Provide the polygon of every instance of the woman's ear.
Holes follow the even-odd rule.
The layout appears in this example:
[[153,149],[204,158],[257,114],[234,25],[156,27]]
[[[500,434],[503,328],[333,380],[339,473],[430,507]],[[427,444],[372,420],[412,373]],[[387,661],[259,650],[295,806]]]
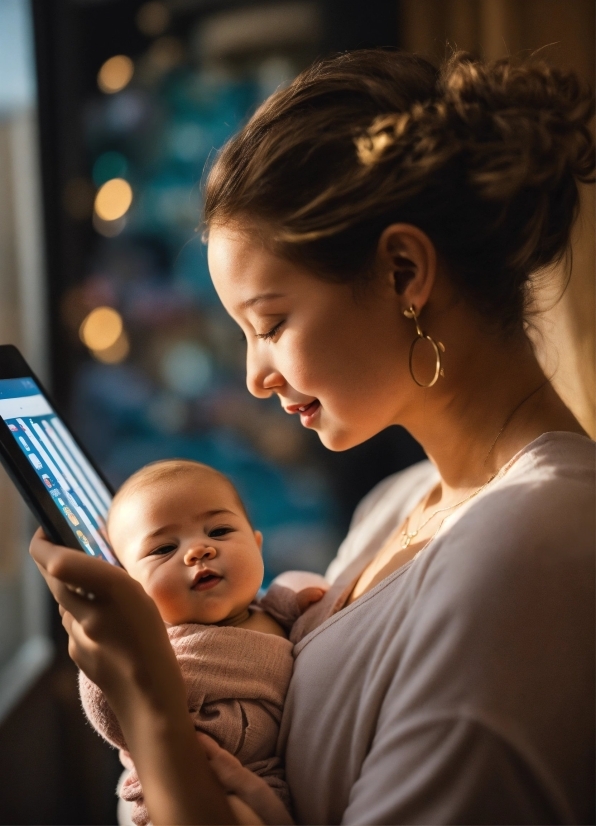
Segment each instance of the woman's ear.
[[261,531],[255,530],[254,532],[254,536],[255,540],[260,552],[262,553],[263,539],[263,535]]
[[436,274],[437,258],[435,247],[426,234],[416,227],[408,224],[393,224],[385,228],[379,240],[377,250],[377,261],[378,271],[388,277],[393,288],[402,301],[404,310],[413,305],[418,313],[427,302],[434,284]]

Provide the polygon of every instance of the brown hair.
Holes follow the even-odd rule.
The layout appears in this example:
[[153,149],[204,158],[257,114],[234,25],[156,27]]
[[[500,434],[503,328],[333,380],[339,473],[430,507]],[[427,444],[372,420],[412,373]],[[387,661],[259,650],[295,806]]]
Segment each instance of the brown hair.
[[591,90],[574,74],[532,59],[517,65],[507,59],[487,64],[457,52],[438,70],[421,57],[402,52],[374,49],[346,53],[317,63],[265,101],[242,130],[226,144],[216,158],[206,181],[204,220],[206,228],[232,220],[260,229],[264,242],[276,253],[306,266],[321,277],[343,282],[367,280],[380,234],[390,223],[405,222],[419,227],[429,236],[459,289],[476,308],[505,328],[518,327],[523,317],[530,274],[559,260],[566,252],[579,201],[577,181],[594,181],[594,141],[588,125],[595,109]]

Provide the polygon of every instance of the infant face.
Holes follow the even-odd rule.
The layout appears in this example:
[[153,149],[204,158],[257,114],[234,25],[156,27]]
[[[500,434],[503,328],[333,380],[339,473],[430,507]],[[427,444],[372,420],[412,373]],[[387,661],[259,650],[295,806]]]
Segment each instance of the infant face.
[[192,622],[211,624],[231,621],[242,615],[255,596],[262,582],[264,570],[261,553],[262,535],[251,527],[231,484],[214,472],[203,468],[193,468],[179,474],[140,484],[114,504],[108,523],[109,538],[119,560],[131,576],[139,582],[155,602],[164,621],[173,624]]

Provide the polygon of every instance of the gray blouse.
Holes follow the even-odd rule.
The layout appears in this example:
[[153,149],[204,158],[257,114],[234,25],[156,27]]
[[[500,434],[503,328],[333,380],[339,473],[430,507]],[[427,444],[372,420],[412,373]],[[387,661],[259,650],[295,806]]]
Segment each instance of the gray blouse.
[[523,449],[491,485],[445,521],[439,533],[419,555],[347,607],[340,608],[356,577],[414,504],[436,481],[436,470],[425,462],[383,481],[359,506],[349,533],[328,573],[333,583],[326,597],[308,610],[294,628],[295,668],[286,702],[279,743],[299,824],[461,824],[594,823],[594,628],[595,444],[585,437],[568,433],[547,433]]

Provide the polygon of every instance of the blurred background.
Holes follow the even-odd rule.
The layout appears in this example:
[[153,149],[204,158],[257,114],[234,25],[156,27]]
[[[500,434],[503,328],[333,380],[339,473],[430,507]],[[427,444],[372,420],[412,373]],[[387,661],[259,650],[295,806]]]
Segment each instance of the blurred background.
[[[16,343],[53,394],[58,406],[115,487],[146,462],[176,455],[212,464],[234,479],[256,526],[265,533],[266,578],[295,566],[324,572],[345,532],[355,504],[378,480],[424,457],[418,445],[398,427],[390,429],[367,444],[338,455],[323,450],[316,437],[278,407],[250,398],[244,383],[244,348],[239,332],[220,307],[209,278],[204,247],[199,236],[200,185],[206,161],[273,90],[288,82],[316,57],[351,48],[378,46],[407,48],[439,61],[450,47],[465,48],[490,58],[538,50],[552,63],[573,67],[594,82],[594,3],[590,0],[243,0],[0,0],[0,343]],[[60,622],[25,551],[34,526],[2,471],[0,481],[0,824],[115,824],[117,757],[85,724],[78,703],[75,668],[68,659]],[[561,299],[559,278],[538,297],[542,312],[535,326],[536,345],[562,396],[594,436],[594,330],[593,193],[587,190],[575,233],[572,278]]]

